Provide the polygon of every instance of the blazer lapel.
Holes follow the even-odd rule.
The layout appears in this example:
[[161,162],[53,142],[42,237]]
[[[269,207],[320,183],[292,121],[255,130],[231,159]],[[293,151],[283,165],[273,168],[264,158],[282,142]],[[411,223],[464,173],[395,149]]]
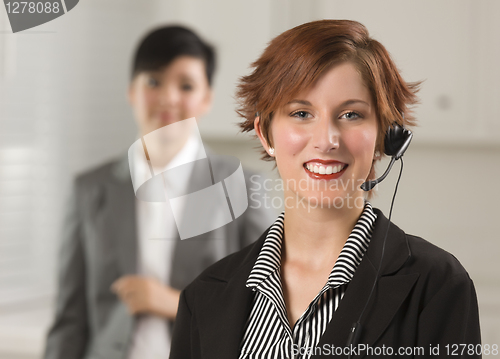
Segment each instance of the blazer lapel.
[[[207,233],[197,236],[181,240],[176,227],[175,232],[178,237],[175,241],[172,259],[172,268],[170,278],[170,284],[175,288],[182,289],[190,282],[204,269],[213,262],[206,259],[215,244],[207,240],[209,236]],[[185,192],[187,194],[201,190],[212,185],[208,164],[204,167],[205,160],[199,160],[192,164],[193,168]],[[192,226],[194,218],[194,210],[184,207],[182,214],[180,226]]]
[[120,269],[123,274],[135,274],[137,270],[137,241],[135,196],[131,179],[130,174],[127,156],[125,156],[120,161],[116,163],[113,169],[114,180],[107,188],[107,194],[109,205],[113,211],[113,215],[110,220],[109,227],[118,242],[116,247],[118,252]]
[[[267,234],[267,230],[254,245],[252,249],[237,269],[229,273],[221,271],[221,273],[213,275],[210,280],[203,284],[207,288],[201,288],[200,293],[206,293],[206,297],[201,304],[197,313],[200,328],[208,328],[201,333],[201,349],[205,358],[238,358],[240,353],[240,347],[247,321],[252,307],[254,292],[246,287],[246,282]],[[224,346],[220,345],[220,338],[224,338]],[[235,268],[230,264],[227,268]]]
[[[378,282],[368,303],[367,302],[375,280],[380,262],[385,233],[389,222],[380,211],[374,209],[378,215],[370,245],[352,280],[349,284],[345,294],[320,341],[318,347],[334,345],[334,347],[345,347],[352,325],[357,322],[364,309],[364,313],[360,321],[362,325],[359,343],[373,345],[387,327],[416,282],[419,274],[401,275],[394,274],[408,259],[411,255],[404,232],[391,223],[387,238],[385,252]],[[323,356],[313,356],[310,358],[320,358]]]
[[[200,159],[190,164],[192,167],[187,186],[185,190],[185,194],[191,194],[208,188],[216,184],[232,173],[225,173],[228,169],[219,165],[218,161],[214,161],[214,156],[207,151],[207,158]],[[221,211],[226,212],[228,211],[227,203],[224,203],[225,208],[219,208],[215,203],[196,203],[195,209],[192,202],[190,207],[187,200],[183,210],[180,226],[184,229],[184,233],[191,232],[191,227],[205,228],[207,224],[213,223],[217,218],[221,216]],[[203,233],[194,235],[186,239],[203,236],[216,229],[208,226],[211,229]],[[204,223],[199,227],[199,222]],[[197,230],[192,232],[199,233]]]
[[[220,227],[192,237],[180,241],[180,237],[176,240],[172,260],[172,268],[170,280],[170,284],[175,288],[182,289],[211,264],[227,255],[229,250],[228,245],[228,241],[238,241],[238,234],[232,224],[228,223],[227,225]],[[224,178],[230,175],[229,167],[210,154],[210,150],[206,149],[207,155],[210,155],[210,165],[207,159],[198,160],[194,162],[191,174],[185,193],[193,193],[209,187],[213,185],[211,172],[213,174],[215,184]],[[196,214],[196,210],[185,205],[181,219],[183,228],[192,227],[198,222],[203,220],[204,223],[212,223],[219,216],[224,208],[218,208],[214,206],[209,207],[208,203],[197,204],[197,206],[203,205],[208,210],[202,210],[202,215]]]

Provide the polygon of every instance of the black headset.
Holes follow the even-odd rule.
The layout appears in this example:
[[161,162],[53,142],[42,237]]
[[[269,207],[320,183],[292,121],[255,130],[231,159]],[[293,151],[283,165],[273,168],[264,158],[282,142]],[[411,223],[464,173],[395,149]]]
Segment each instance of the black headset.
[[385,135],[384,142],[384,153],[387,155],[392,157],[389,165],[385,172],[377,179],[364,182],[360,187],[365,191],[370,191],[373,187],[386,178],[396,160],[399,160],[403,155],[407,149],[413,137],[413,133],[402,126],[394,122],[388,129]]

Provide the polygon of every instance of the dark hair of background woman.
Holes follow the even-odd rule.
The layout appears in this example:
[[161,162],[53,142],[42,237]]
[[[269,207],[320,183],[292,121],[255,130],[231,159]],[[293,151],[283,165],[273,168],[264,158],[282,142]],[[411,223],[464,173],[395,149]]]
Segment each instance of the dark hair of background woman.
[[133,60],[131,75],[131,80],[139,73],[145,71],[157,71],[168,65],[175,59],[181,56],[190,56],[202,59],[205,63],[206,74],[209,85],[212,86],[212,79],[215,68],[215,54],[212,46],[203,41],[196,33],[182,26],[167,26],[151,30],[141,41],[135,53]]

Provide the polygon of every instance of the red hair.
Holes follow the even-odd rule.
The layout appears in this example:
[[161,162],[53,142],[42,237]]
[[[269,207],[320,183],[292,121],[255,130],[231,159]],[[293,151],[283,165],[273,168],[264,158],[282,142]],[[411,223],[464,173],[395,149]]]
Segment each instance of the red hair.
[[[379,131],[378,136],[377,149],[383,154],[383,137],[389,125],[395,122],[407,127],[415,124],[409,107],[418,101],[416,94],[420,83],[408,83],[403,80],[396,66],[384,46],[370,37],[366,28],[358,22],[346,20],[321,20],[303,24],[287,31],[273,39],[258,60],[252,64],[253,72],[249,75],[241,78],[236,96],[239,102],[238,114],[245,119],[239,124],[243,132],[254,130],[254,122],[257,112],[260,117],[261,130],[267,142],[272,146],[269,135],[273,113],[292,99],[299,93],[311,87],[331,66],[346,61],[354,64],[370,92],[375,105]],[[263,160],[274,160],[264,150]],[[375,178],[373,168],[368,179]]]

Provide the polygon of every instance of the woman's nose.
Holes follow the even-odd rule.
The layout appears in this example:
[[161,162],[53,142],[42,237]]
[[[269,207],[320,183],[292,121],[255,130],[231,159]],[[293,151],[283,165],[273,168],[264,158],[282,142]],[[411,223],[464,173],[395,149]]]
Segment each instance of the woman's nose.
[[160,103],[161,105],[170,106],[175,105],[179,100],[179,93],[174,86],[164,85],[160,92]]
[[338,127],[333,120],[327,117],[323,117],[318,120],[315,125],[313,136],[313,143],[314,147],[322,152],[328,152],[335,149],[339,148],[340,132]]

